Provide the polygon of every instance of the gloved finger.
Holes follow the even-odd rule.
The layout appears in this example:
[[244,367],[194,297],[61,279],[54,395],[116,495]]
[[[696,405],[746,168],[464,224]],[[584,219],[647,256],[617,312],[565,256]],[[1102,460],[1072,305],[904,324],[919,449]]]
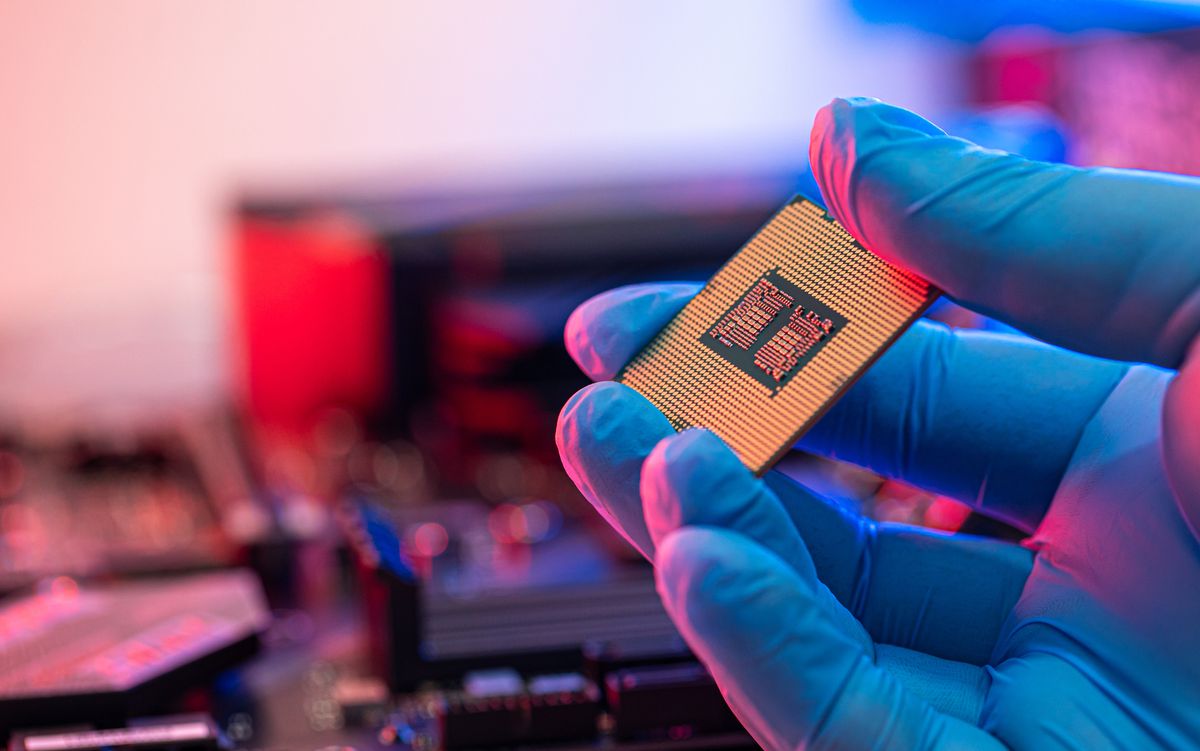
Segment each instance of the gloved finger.
[[978,726],[992,682],[989,669],[981,666],[939,658],[923,652],[886,644],[876,644],[875,664],[896,678],[903,688],[931,705],[935,710]]
[[864,628],[818,580],[813,562],[797,529],[773,491],[745,468],[729,448],[708,430],[694,429],[663,438],[643,463],[640,486],[644,519],[652,541],[657,545],[667,534],[684,525],[710,525],[732,530],[751,538],[801,573],[804,578],[815,582],[814,595],[820,606],[828,611],[838,630],[873,656],[873,645]]
[[815,503],[811,491],[780,473],[770,473],[764,478],[800,534],[814,562],[819,579],[865,628],[876,642],[908,648],[950,660],[980,665],[988,664],[1005,623],[1022,592],[1033,565],[1033,553],[1016,544],[965,535],[951,535],[906,525],[877,523],[858,517],[831,503]]
[[1001,319],[1041,339],[1095,355],[1177,367],[1200,330],[1200,246],[1194,232],[1194,217],[1200,214],[1200,180],[1163,174],[1045,164],[981,148],[952,137],[913,113],[869,99],[836,99],[818,113],[811,136],[810,159],[831,213],[870,250],[919,273],[968,306]]
[[569,316],[564,335],[567,350],[578,365],[593,380],[610,380],[698,291],[702,285],[695,283],[656,283],[628,285],[604,292],[584,302]]
[[[934,323],[917,322],[801,440],[800,448],[868,467],[880,473],[971,504],[975,509],[1029,531],[1036,527],[1053,496],[1084,425],[1127,369],[1125,364],[1084,356],[1023,338],[970,332],[952,332]],[[647,284],[621,288],[592,298],[573,315],[567,338],[577,362],[596,375],[615,373],[692,295],[699,286]]]
[[799,442],[802,449],[870,468],[879,473],[961,501],[986,514],[1031,533],[1040,522],[1063,477],[1084,428],[1127,371],[1127,364],[1082,355],[1019,336],[971,331],[953,331],[940,324],[921,321],[905,334]]
[[661,413],[635,390],[613,382],[601,382],[584,388],[573,396],[559,413],[556,441],[564,468],[580,491],[606,520],[649,560],[654,560],[654,548],[642,516],[638,487],[642,463],[656,444],[675,430]]
[[1198,344],[1168,389],[1163,410],[1163,436],[1164,458],[1168,478],[1181,512],[1193,535],[1200,540],[1200,462],[1195,461],[1200,455],[1200,342]]
[[[932,545],[913,545],[914,555],[894,560],[916,538],[885,533],[879,540],[870,529],[856,541],[875,540],[870,555],[854,544],[838,546],[834,554],[861,574],[859,594],[882,635],[895,637],[893,643],[920,649],[931,645],[932,655],[899,646],[875,645],[860,623],[831,593],[821,580],[796,527],[770,487],[747,471],[721,441],[708,431],[692,430],[663,439],[647,459],[642,470],[642,494],[647,526],[656,544],[683,526],[706,526],[734,531],[754,541],[795,569],[802,579],[813,582],[814,604],[826,612],[831,626],[900,678],[905,685],[941,710],[972,722],[978,718],[988,680],[980,665],[989,657],[1001,625],[1020,591],[1023,575],[1012,591],[997,591],[991,584],[1008,572],[990,570],[988,542],[931,538]],[[964,652],[979,664],[952,661],[933,655]],[[1027,574],[1031,555],[1019,547],[996,544],[1020,555]],[[811,536],[822,542],[839,535],[839,530],[824,529]],[[966,602],[949,601],[943,582],[955,582],[949,589]],[[907,596],[890,611],[879,612],[898,596]],[[950,544],[947,555],[938,555],[938,541]],[[880,563],[895,570],[874,571]],[[811,499],[807,512],[822,503]],[[925,586],[911,587],[910,576]]]
[[759,743],[767,749],[828,748],[1001,749],[999,742],[973,725],[941,713],[903,688],[897,679],[879,666],[831,623],[826,612],[817,602],[815,583],[748,538],[728,530],[686,526],[667,535],[660,543],[655,577],[666,608],[687,642],[712,672],[731,707]]
[[1032,553],[1016,545],[964,536],[950,536],[900,525],[878,525],[841,509],[775,472],[764,481],[750,473],[723,442],[707,430],[690,430],[661,440],[642,467],[641,492],[646,528],[656,545],[677,529],[690,525],[728,529],[752,539],[797,571],[803,578],[814,581],[814,596],[835,627],[871,652],[862,627],[877,641],[923,651],[943,658],[980,665],[988,661],[1007,617],[1019,597],[1032,565]]

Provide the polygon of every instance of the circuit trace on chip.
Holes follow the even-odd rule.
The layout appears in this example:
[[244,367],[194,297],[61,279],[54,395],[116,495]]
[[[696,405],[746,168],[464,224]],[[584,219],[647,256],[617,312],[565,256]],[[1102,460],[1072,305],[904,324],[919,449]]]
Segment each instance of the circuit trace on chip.
[[818,205],[799,195],[787,204],[718,271],[701,290],[617,376],[617,380],[639,391],[661,410],[675,428],[706,427],[722,438],[752,471],[762,475],[822,415],[853,382],[938,296],[938,290],[921,278],[870,253]]

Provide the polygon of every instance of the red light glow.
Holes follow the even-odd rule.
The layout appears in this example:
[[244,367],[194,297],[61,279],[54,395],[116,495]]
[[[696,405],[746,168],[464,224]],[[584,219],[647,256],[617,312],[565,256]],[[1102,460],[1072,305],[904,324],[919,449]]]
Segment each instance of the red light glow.
[[50,594],[57,599],[64,600],[73,599],[78,596],[79,590],[77,582],[72,578],[65,576],[59,576],[52,580],[49,587]]
[[434,558],[445,552],[448,547],[449,537],[444,526],[434,521],[421,524],[414,528],[410,535],[410,546],[415,555],[426,558]]

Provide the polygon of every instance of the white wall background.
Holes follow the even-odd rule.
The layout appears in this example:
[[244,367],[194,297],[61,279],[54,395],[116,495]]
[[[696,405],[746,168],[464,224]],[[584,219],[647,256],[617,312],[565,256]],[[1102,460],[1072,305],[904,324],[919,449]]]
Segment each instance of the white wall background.
[[812,113],[835,94],[870,94],[929,112],[953,102],[959,92],[955,50],[901,30],[862,26],[838,0],[666,1],[628,0],[380,1],[302,2],[295,0],[0,0],[0,410],[29,416],[131,404],[145,407],[217,397],[227,381],[224,212],[235,187],[248,181],[303,182],[360,174],[405,176],[482,168],[519,171],[687,169],[779,157],[794,163],[805,150]]

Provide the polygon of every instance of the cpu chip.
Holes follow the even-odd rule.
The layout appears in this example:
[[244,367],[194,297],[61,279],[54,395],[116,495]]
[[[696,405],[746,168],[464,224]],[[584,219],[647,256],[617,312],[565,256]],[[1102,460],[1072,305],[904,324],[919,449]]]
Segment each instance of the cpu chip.
[[937,298],[939,291],[923,279],[870,253],[817,204],[798,196],[778,212],[619,373],[616,379],[640,392],[664,413],[676,430],[703,426],[721,437],[756,475],[767,471],[905,329]]

